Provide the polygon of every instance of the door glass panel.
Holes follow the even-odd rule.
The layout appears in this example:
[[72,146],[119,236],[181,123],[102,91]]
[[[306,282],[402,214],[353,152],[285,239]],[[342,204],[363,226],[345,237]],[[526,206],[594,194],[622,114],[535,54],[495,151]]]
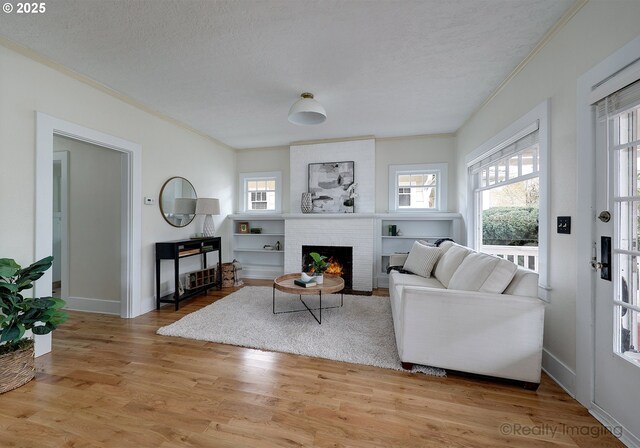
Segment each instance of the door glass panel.
[[618,233],[619,239],[617,248],[628,251],[638,251],[640,247],[639,235],[640,221],[640,202],[636,201],[622,201],[617,204],[618,210]]
[[618,191],[616,192],[616,196],[628,197],[629,196],[640,196],[640,192],[638,190],[638,179],[640,174],[638,161],[639,153],[637,146],[619,150],[617,155],[618,173]]
[[[631,146],[616,150],[613,167],[617,180],[614,184],[615,210],[616,225],[614,242],[615,260],[614,267],[615,279],[615,300],[624,304],[613,304],[613,350],[640,367],[640,355],[638,351],[638,312],[626,306],[636,306],[640,303],[638,278],[640,254],[639,228],[640,222],[640,201],[630,201],[625,198],[640,198],[638,186],[639,173],[638,146]],[[617,148],[634,140],[636,135],[636,110],[610,118],[611,143]],[[632,253],[619,253],[625,250]]]
[[638,257],[633,255],[619,254],[617,258],[618,264],[619,276],[617,280],[619,283],[617,290],[617,300],[621,302],[628,303],[632,305],[638,305]]
[[638,337],[639,331],[638,324],[638,313],[634,310],[625,308],[617,305],[614,310],[614,348],[616,352],[622,354],[628,359],[640,366],[640,353],[638,353]]

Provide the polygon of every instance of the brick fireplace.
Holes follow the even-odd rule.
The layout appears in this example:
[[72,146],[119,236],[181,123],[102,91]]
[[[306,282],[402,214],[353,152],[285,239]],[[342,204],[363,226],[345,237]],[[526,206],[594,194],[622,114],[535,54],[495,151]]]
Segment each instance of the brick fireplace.
[[346,215],[285,215],[285,272],[300,272],[302,265],[303,246],[319,246],[350,247],[352,251],[352,292],[371,292],[373,287],[373,273],[375,244],[374,237],[374,220],[372,215],[344,214]]

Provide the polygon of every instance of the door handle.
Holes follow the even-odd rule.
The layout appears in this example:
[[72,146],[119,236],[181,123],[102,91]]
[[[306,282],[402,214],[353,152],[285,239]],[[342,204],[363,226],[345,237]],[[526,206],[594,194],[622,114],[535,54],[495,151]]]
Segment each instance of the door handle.
[[609,267],[608,263],[604,263],[600,262],[595,259],[592,259],[590,262],[591,267],[595,270],[600,270],[605,269]]
[[602,236],[601,239],[600,250],[601,248],[601,261],[597,261],[595,253],[595,242],[594,245],[594,251],[593,256],[590,262],[592,269],[596,271],[600,269],[600,278],[606,280],[611,281],[612,278],[611,273],[610,264],[611,266],[611,237]]

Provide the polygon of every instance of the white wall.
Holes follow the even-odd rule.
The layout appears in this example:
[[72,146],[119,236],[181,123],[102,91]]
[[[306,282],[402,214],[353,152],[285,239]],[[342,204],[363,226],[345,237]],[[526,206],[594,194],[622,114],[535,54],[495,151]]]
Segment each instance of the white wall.
[[[138,143],[142,145],[142,191],[144,196],[158,197],[160,189],[165,180],[173,176],[184,176],[192,182],[199,196],[220,198],[221,216],[215,217],[218,234],[223,235],[224,228],[220,225],[226,215],[232,212],[235,189],[235,154],[234,150],[169,121],[147,112],[46,65],[40,63],[4,46],[0,47],[0,160],[12,167],[0,176],[0,205],[3,210],[11,210],[16,219],[0,219],[0,256],[13,258],[25,266],[34,260],[35,196],[35,112],[40,111],[52,116]],[[188,237],[201,229],[203,217],[199,217],[183,230],[172,227],[163,220],[157,204],[142,208],[142,246],[141,277],[143,311],[154,307],[154,242]],[[230,260],[229,241],[224,241],[223,256]]]
[[[546,98],[551,98],[551,144],[550,148],[551,180],[551,213],[552,225],[558,215],[576,216],[576,98],[577,78],[597,63],[638,35],[638,18],[640,14],[640,3],[636,0],[620,0],[615,2],[593,1],[586,4],[497,95],[469,120],[457,133],[458,208],[462,213],[466,213],[466,187],[465,156]],[[575,316],[577,269],[587,269],[587,260],[577,260],[575,234],[559,235],[552,231],[549,240],[551,303],[547,308],[545,319],[545,359],[554,363],[554,358],[570,370],[575,370],[576,331]]]
[[86,298],[113,302],[115,314],[120,314],[121,286],[121,188],[122,153],[83,142],[60,136],[53,136],[54,151],[67,151],[69,155],[68,173],[69,197],[69,233],[68,237],[69,257],[69,297]]
[[375,211],[379,213],[387,213],[389,206],[389,196],[388,192],[389,184],[389,165],[440,163],[448,163],[448,192],[447,197],[451,198],[448,202],[449,211],[456,211],[455,199],[457,195],[456,190],[456,163],[455,140],[454,135],[424,135],[405,137],[376,139],[376,204]]

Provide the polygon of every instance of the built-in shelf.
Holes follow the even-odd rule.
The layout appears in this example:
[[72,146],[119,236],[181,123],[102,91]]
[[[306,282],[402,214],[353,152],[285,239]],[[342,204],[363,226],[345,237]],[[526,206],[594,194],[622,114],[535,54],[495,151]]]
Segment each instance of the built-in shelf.
[[[233,256],[242,266],[239,276],[243,278],[273,278],[283,274],[284,266],[284,250],[285,245],[284,220],[281,214],[264,214],[235,214],[230,216],[232,223],[232,234]],[[239,223],[248,223],[249,228],[261,228],[261,233],[238,233]],[[273,250],[263,249],[264,244],[275,247],[278,242],[282,250]]]
[[[243,268],[238,274],[244,278],[273,278],[284,273],[285,222],[301,219],[372,219],[376,228],[374,232],[375,256],[375,264],[374,283],[379,287],[388,287],[388,277],[386,269],[389,262],[389,257],[395,253],[408,253],[416,240],[425,240],[432,242],[444,238],[451,238],[463,244],[463,234],[462,216],[458,213],[441,212],[413,213],[387,213],[321,214],[299,214],[295,213],[262,215],[258,214],[235,214],[230,216],[232,223],[231,232],[233,257],[239,261]],[[238,226],[240,222],[249,224],[249,228],[261,228],[263,233],[238,233]],[[394,225],[404,233],[400,236],[392,236],[388,234],[388,225]],[[267,250],[262,247],[267,244],[274,247],[279,242],[282,250]]]
[[[426,240],[432,243],[443,238],[450,238],[462,243],[462,216],[457,213],[437,212],[429,213],[399,213],[377,214],[376,222],[378,235],[377,244],[377,256],[375,280],[378,287],[388,287],[388,277],[386,270],[391,255],[398,253],[408,253],[416,240]],[[389,235],[389,225],[395,225],[397,230],[403,231],[403,235],[399,236]]]

